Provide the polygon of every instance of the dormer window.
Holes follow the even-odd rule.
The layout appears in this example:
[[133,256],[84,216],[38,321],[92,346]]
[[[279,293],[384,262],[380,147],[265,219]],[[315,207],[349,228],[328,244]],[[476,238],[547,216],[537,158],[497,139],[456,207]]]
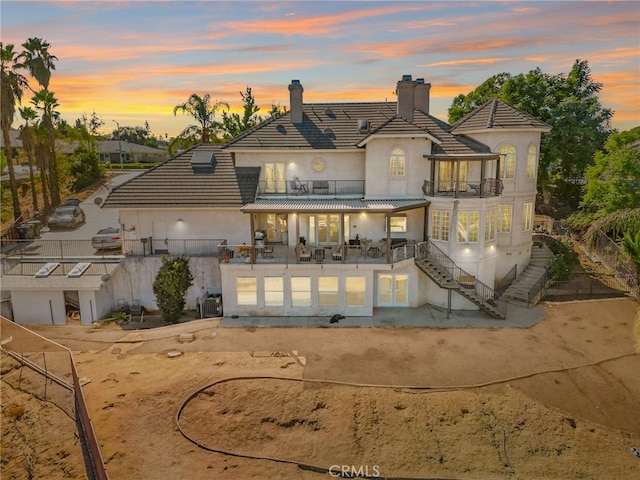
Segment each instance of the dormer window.
[[394,177],[401,176],[405,176],[405,154],[403,150],[399,148],[395,148],[391,153],[390,158],[390,176]]

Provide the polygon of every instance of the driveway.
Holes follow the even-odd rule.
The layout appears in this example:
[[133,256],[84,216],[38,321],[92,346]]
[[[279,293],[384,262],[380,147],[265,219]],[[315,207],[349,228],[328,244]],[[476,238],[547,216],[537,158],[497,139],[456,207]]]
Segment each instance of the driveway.
[[119,214],[118,210],[102,209],[95,202],[96,198],[101,198],[103,201],[109,193],[109,189],[122,184],[146,171],[144,170],[134,170],[121,174],[117,174],[111,181],[108,187],[106,186],[100,189],[90,197],[81,203],[81,207],[84,211],[86,216],[86,222],[75,229],[69,230],[49,230],[45,227],[41,233],[41,239],[46,240],[90,240],[96,233],[100,229],[112,226],[119,227]]

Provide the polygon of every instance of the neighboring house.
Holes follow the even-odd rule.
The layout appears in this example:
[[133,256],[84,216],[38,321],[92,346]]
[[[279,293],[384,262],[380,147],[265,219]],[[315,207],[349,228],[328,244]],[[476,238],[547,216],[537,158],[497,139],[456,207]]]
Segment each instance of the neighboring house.
[[[304,104],[302,84],[295,80],[289,85],[291,110],[279,117],[265,122],[222,145],[200,145],[173,158],[113,190],[102,206],[118,209],[125,233],[124,254],[135,256],[168,252],[216,258],[205,270],[222,293],[226,315],[301,316],[330,315],[371,316],[375,307],[416,307],[427,303],[452,308],[489,310],[496,299],[493,289],[515,266],[521,272],[530,260],[540,136],[551,127],[499,100],[492,100],[452,126],[429,114],[430,84],[404,76],[397,84],[397,102]],[[444,279],[431,260],[452,265],[455,278]],[[190,304],[210,287],[197,281],[190,293]],[[465,288],[480,285],[488,291],[484,298],[474,298]],[[142,303],[153,301],[149,286],[140,286]],[[239,257],[238,244],[256,245],[247,249],[247,265]]]
[[166,150],[156,148],[137,144],[126,141],[111,140],[97,141],[97,148],[101,162],[114,164],[123,163],[139,162],[146,163],[155,163],[166,160],[168,155]]

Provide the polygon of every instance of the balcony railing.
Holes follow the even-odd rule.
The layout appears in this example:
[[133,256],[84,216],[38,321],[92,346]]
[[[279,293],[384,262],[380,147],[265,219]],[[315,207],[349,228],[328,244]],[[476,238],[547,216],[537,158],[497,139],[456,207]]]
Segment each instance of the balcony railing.
[[460,181],[456,182],[451,180],[435,181],[425,180],[422,188],[424,195],[433,197],[435,196],[472,197],[490,197],[500,195],[503,189],[502,181],[499,179],[488,178],[483,181]]
[[122,248],[109,250],[96,248],[91,240],[14,240],[3,249],[2,256],[24,259],[68,259],[81,258],[112,259],[124,256],[155,256],[171,254],[198,257],[217,257],[221,262],[258,264],[265,263],[288,264],[296,263],[321,264],[331,263],[366,264],[373,263],[378,264],[395,263],[412,258],[415,254],[415,242],[404,242],[392,246],[388,257],[385,241],[363,243],[362,245],[308,246],[303,249],[280,244],[253,245],[228,245],[224,239],[159,239],[147,237],[140,239],[122,241]]
[[365,180],[305,180],[295,179],[293,180],[269,181],[260,181],[258,187],[258,196],[274,196],[278,195],[285,196],[330,195],[331,196],[349,196],[364,195],[365,191]]

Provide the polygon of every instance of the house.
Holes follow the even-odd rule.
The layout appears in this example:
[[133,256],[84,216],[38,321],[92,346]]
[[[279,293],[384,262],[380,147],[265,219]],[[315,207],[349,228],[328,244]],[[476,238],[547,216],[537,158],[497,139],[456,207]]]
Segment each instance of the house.
[[[397,84],[397,102],[304,103],[302,85],[297,79],[290,82],[290,111],[260,124],[223,145],[200,145],[173,158],[115,189],[102,206],[118,209],[125,232],[124,252],[129,258],[173,252],[209,260],[198,266],[222,294],[226,314],[254,316],[373,315],[373,307],[416,307],[427,303],[455,309],[483,309],[496,316],[504,317],[495,288],[512,270],[522,271],[530,259],[540,136],[551,127],[497,99],[490,101],[452,126],[429,114],[430,84],[405,74]],[[197,279],[189,294],[188,305],[211,287],[200,283]],[[151,302],[150,286],[138,296]]]

